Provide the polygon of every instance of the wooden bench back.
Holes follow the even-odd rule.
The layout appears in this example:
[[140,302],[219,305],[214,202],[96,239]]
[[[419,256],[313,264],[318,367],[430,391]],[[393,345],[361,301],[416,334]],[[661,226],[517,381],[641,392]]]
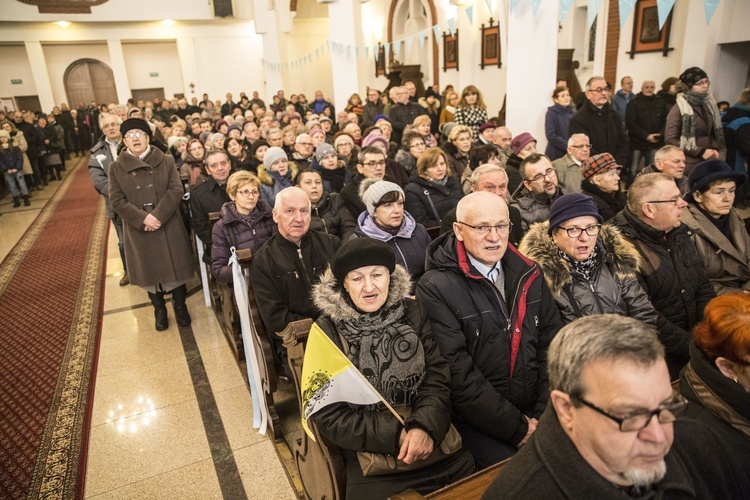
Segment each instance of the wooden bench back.
[[512,459],[507,459],[500,462],[436,491],[424,496],[413,490],[408,490],[395,496],[389,497],[393,500],[420,500],[424,499],[437,500],[452,500],[456,499],[467,500],[478,500],[493,481],[502,468]]

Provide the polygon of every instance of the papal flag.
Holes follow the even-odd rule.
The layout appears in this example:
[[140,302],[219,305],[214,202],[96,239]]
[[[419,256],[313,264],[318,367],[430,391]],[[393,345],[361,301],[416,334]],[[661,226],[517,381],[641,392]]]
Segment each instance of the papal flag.
[[315,439],[307,424],[308,419],[317,412],[328,405],[339,402],[361,405],[368,405],[383,402],[382,397],[340,350],[320,328],[317,324],[313,323],[306,345],[301,378],[301,387],[303,414],[301,419],[303,427],[311,439]]

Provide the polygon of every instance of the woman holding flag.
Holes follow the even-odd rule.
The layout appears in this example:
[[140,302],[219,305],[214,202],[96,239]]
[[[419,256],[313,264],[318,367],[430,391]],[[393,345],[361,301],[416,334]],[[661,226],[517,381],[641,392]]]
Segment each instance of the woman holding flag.
[[[346,464],[347,498],[385,498],[410,488],[424,494],[456,481],[474,471],[473,458],[460,444],[460,436],[450,424],[449,368],[436,347],[428,320],[418,303],[407,296],[411,291],[410,277],[403,267],[396,265],[394,255],[388,244],[369,238],[356,238],[341,245],[313,293],[314,305],[323,312],[310,333],[302,373],[304,417],[314,423],[320,433],[340,448]],[[390,469],[372,465],[384,457],[391,463]]]

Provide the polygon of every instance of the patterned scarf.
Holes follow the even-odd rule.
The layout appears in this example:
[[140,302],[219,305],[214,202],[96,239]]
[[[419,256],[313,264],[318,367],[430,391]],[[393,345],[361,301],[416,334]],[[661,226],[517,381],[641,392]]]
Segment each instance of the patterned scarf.
[[726,145],[721,120],[715,100],[709,93],[699,93],[688,90],[677,95],[676,102],[680,110],[682,122],[682,127],[680,141],[680,148],[683,150],[694,150],[698,149],[696,139],[695,121],[693,108],[703,107],[713,122],[714,130],[719,146],[719,150],[725,149]]
[[590,256],[585,261],[576,261],[558,248],[557,251],[559,256],[567,262],[570,268],[572,274],[579,276],[589,282],[592,273],[596,267],[597,264],[598,250],[597,246],[595,246]]
[[377,313],[362,314],[351,320],[342,320],[336,323],[337,328],[349,345],[345,352],[348,358],[352,362],[390,405],[411,404],[425,375],[425,361],[424,350],[419,338],[412,328],[405,323],[405,307],[403,301],[399,301],[395,306],[381,308]]

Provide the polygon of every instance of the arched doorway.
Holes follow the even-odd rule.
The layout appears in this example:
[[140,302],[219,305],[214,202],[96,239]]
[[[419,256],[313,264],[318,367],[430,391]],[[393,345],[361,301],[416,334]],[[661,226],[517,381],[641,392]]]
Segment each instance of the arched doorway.
[[68,102],[72,108],[77,108],[80,102],[87,104],[94,99],[98,103],[110,103],[118,101],[113,72],[108,66],[100,61],[92,59],[81,59],[72,63],[66,70],[64,76],[64,84]]
[[403,64],[420,64],[422,72],[427,76],[427,84],[439,84],[438,45],[431,30],[437,19],[437,11],[433,0],[392,0],[389,13],[388,36],[389,41],[401,40],[425,30],[430,30],[429,37],[433,42],[425,44],[424,48],[420,48],[419,42],[416,38],[407,54],[406,46],[402,46],[401,56]]

